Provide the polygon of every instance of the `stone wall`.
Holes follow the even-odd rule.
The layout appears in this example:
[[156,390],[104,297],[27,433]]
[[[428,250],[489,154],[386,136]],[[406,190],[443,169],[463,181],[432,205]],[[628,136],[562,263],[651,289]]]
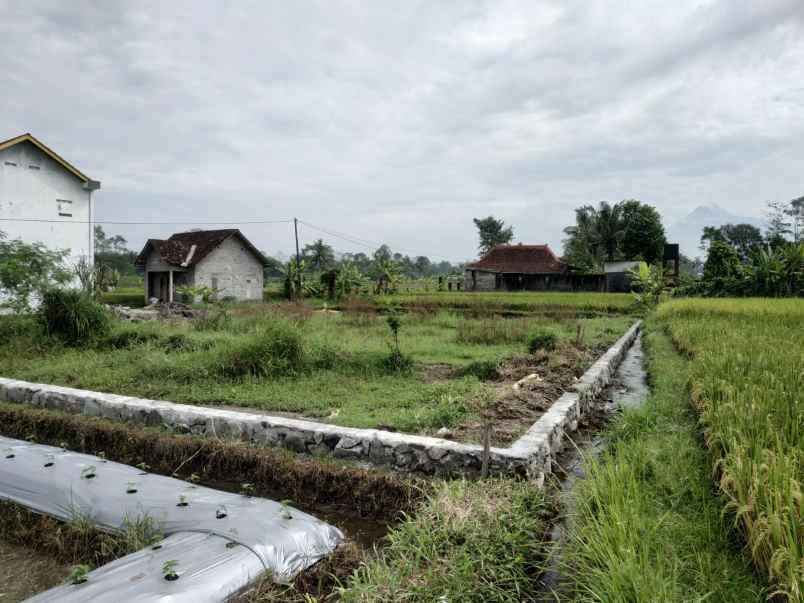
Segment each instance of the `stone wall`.
[[[403,471],[430,474],[476,474],[481,470],[483,451],[480,445],[459,443],[444,439],[369,429],[357,429],[303,420],[157,401],[0,378],[0,400],[85,415],[155,426],[164,426],[177,432],[243,440],[258,445],[282,447],[295,452],[353,460]],[[489,472],[523,474],[541,483],[550,470],[552,457],[565,444],[565,435],[576,430],[580,418],[587,413],[601,392],[610,382],[621,360],[639,333],[640,325],[638,321],[597,361],[569,391],[562,395],[536,423],[509,448],[490,448]]]
[[263,300],[263,265],[238,237],[230,237],[196,265],[194,272],[194,281],[196,285],[203,285],[218,289],[220,297],[233,297],[239,300]]

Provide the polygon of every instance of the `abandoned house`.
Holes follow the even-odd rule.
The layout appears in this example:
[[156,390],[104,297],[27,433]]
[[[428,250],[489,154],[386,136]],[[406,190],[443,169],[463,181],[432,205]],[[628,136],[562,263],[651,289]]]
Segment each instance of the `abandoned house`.
[[166,240],[149,239],[136,260],[137,269],[143,273],[146,303],[153,299],[165,302],[173,302],[176,296],[176,289],[183,286],[205,286],[216,289],[218,299],[231,298],[241,301],[262,300],[265,258],[238,229],[195,231],[174,234]]
[[465,269],[464,288],[468,291],[488,291],[497,290],[516,291],[520,290],[593,291],[605,291],[605,275],[593,274],[577,274],[572,272],[569,265],[562,259],[556,256],[548,245],[519,245],[500,245],[493,248],[477,262],[467,264]]

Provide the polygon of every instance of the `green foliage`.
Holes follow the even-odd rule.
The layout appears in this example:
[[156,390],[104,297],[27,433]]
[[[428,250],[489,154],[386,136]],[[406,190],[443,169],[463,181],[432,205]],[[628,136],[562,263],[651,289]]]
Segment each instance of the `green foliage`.
[[37,317],[48,335],[59,338],[66,344],[72,346],[81,346],[107,334],[110,329],[111,319],[105,308],[81,290],[50,289],[43,294],[40,306],[37,312]]
[[286,377],[296,375],[305,368],[306,357],[301,336],[297,328],[287,321],[277,319],[265,324],[260,331],[229,343],[216,361],[219,372],[226,377],[235,379],[249,376],[254,377]]
[[804,396],[804,374],[801,369],[804,364],[804,306],[799,300],[675,300],[658,308],[656,317],[668,328],[677,347],[691,358],[689,381],[692,401],[699,414],[720,490],[726,498],[725,508],[746,541],[751,557],[763,575],[769,576],[777,591],[789,601],[804,601],[804,526],[801,513],[804,496]]
[[86,257],[81,257],[75,265],[73,269],[83,291],[94,298],[99,299],[103,294],[116,288],[120,281],[120,273],[115,269],[96,261],[94,265],[90,264]]
[[713,601],[724,603],[760,603],[766,600],[767,592],[740,552],[736,539],[722,516],[722,501],[713,494],[711,466],[700,443],[700,428],[688,405],[688,360],[676,353],[661,324],[649,322],[647,336],[643,336],[648,352],[651,394],[640,408],[625,408],[605,433],[609,448],[597,459],[585,463],[586,478],[577,482],[570,502],[572,510],[562,562],[562,572],[569,580],[570,591],[561,599],[583,603],[614,602],[648,602],[679,603]]
[[642,261],[637,267],[629,271],[636,305],[643,309],[648,309],[656,306],[659,302],[666,285],[665,284],[664,270],[661,264],[649,266]]
[[399,335],[402,323],[401,318],[397,311],[393,311],[387,315],[386,321],[392,336],[392,340],[390,345],[391,349],[390,353],[386,361],[386,365],[390,370],[398,372],[410,370],[414,366],[411,358],[402,353],[399,341]]
[[88,575],[91,570],[90,566],[85,564],[80,564],[73,567],[67,578],[67,583],[71,585],[80,585],[89,581]]
[[564,242],[564,256],[573,267],[588,271],[600,270],[603,262],[621,259],[640,259],[650,262],[662,261],[663,257],[665,238],[661,217],[654,207],[632,199],[613,204],[602,202],[596,207],[587,204],[575,210],[576,215],[575,224],[564,229],[568,237]]
[[389,543],[378,556],[359,568],[348,585],[339,589],[339,596],[344,603],[401,601],[427,603],[442,601],[489,603],[520,603],[535,591],[539,567],[543,560],[545,551],[542,543],[544,502],[542,493],[526,481],[491,479],[477,482],[458,480],[439,484],[437,490],[415,514],[407,518],[389,533]]
[[0,231],[0,294],[6,295],[9,299],[5,301],[0,300],[0,307],[7,307],[18,313],[30,311],[33,299],[41,296],[46,289],[68,283],[72,276],[69,270],[64,264],[64,259],[68,256],[68,251],[52,251],[40,243],[29,244],[18,240],[5,241],[5,235]]
[[555,332],[544,329],[540,329],[530,334],[528,340],[528,351],[532,354],[542,350],[549,351],[555,348],[558,338]]
[[173,581],[179,579],[179,575],[176,571],[178,567],[178,560],[168,560],[163,564],[161,569],[164,579],[169,581]]
[[461,369],[460,374],[463,376],[473,376],[482,381],[492,381],[500,379],[501,376],[499,370],[500,366],[500,362],[495,360],[479,360],[470,363]]
[[335,265],[335,256],[332,247],[325,243],[321,238],[305,246],[302,251],[301,256],[311,270],[318,271],[324,271],[331,268]]
[[478,230],[479,242],[479,251],[481,255],[487,254],[493,247],[510,243],[514,239],[513,227],[510,226],[506,227],[504,221],[497,219],[491,216],[482,219],[474,218],[473,221]]

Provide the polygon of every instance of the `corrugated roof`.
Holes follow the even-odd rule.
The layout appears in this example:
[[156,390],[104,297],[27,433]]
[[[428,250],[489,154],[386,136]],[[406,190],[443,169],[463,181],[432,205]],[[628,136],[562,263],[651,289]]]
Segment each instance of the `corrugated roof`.
[[563,273],[568,270],[568,265],[554,254],[548,245],[500,245],[493,248],[482,258],[478,261],[467,265],[467,269],[483,270],[491,272],[526,274],[546,274]]
[[[29,133],[26,133],[1,142],[0,143],[0,151],[24,142],[29,142],[35,146],[71,173],[86,183],[95,182],[63,158]],[[98,186],[101,184],[98,181]]]
[[226,240],[233,236],[238,237],[262,263],[266,264],[266,259],[258,249],[237,229],[223,229],[219,230],[204,230],[176,233],[166,240],[149,239],[135,262],[138,265],[145,265],[148,257],[152,252],[158,253],[160,257],[165,263],[184,268],[192,267],[196,265]]

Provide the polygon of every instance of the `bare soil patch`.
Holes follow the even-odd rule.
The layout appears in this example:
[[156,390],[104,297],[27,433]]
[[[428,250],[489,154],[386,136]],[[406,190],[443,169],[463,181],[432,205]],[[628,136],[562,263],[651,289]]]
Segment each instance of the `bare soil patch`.
[[0,540],[0,603],[17,603],[55,586],[62,582],[70,572],[70,566],[38,552],[25,546],[13,544]]

